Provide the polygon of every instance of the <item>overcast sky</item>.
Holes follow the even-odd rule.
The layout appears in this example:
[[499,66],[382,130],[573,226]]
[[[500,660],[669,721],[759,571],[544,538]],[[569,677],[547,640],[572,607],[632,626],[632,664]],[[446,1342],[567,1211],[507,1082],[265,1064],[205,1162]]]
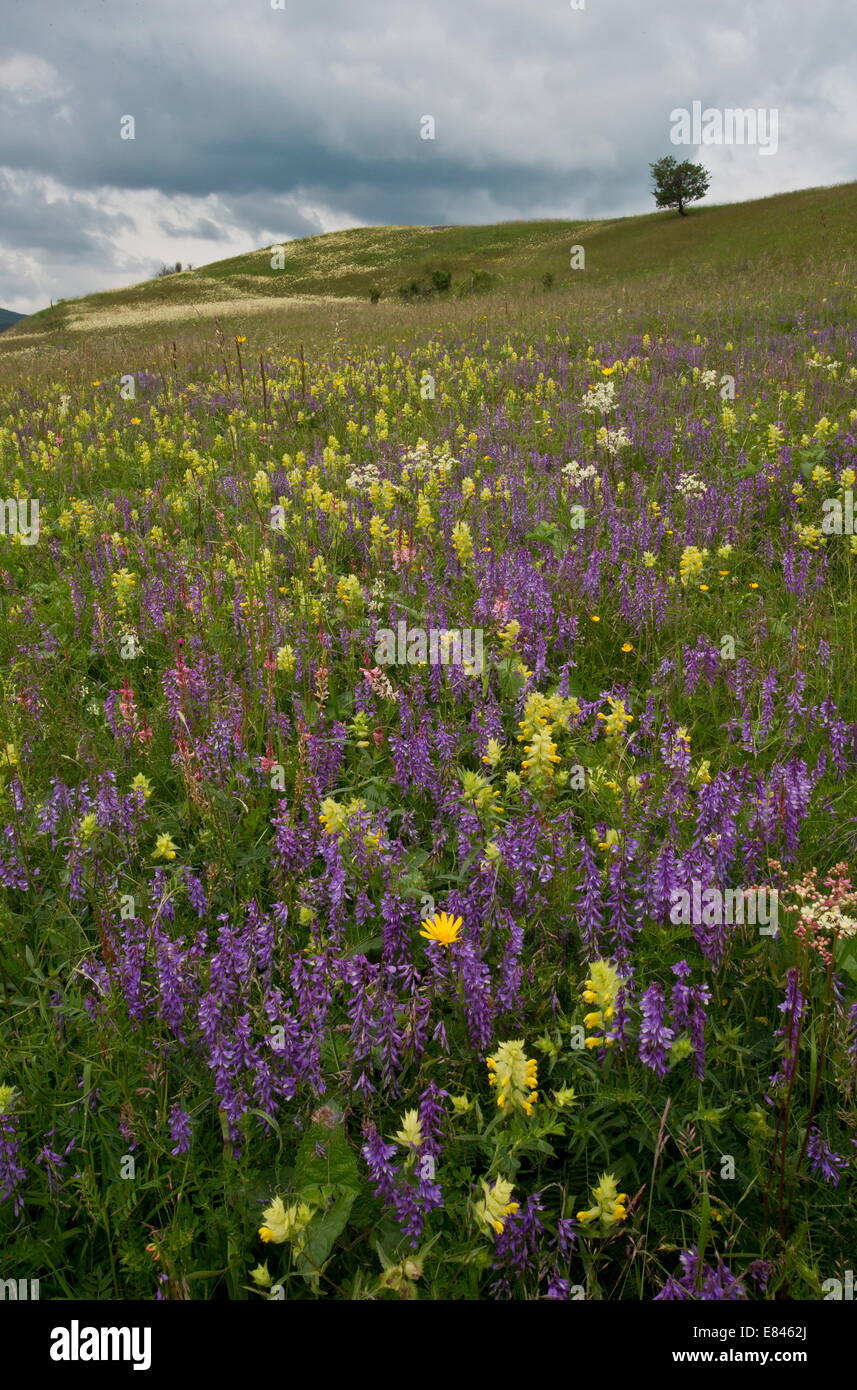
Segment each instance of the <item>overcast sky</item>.
[[[204,263],[288,238],[364,224],[449,224],[541,217],[598,218],[652,210],[648,164],[664,154],[702,160],[713,174],[708,201],[725,202],[857,178],[857,7],[852,0],[590,0],[579,10],[564,0],[135,0],[0,0],[0,306],[26,312],[64,298],[147,279],[163,261]],[[707,107],[778,111],[777,153],[750,146],[677,147],[670,142],[670,112],[696,101]],[[121,118],[134,116],[134,140],[120,138]],[[421,139],[421,119],[434,118],[435,139]]]

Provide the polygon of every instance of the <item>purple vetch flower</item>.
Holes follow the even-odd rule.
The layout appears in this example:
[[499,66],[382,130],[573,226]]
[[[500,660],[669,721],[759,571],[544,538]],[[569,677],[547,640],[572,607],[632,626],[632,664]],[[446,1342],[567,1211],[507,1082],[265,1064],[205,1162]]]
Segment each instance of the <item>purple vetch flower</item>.
[[492,1003],[490,971],[482,959],[479,950],[471,941],[464,939],[452,948],[459,968],[467,1023],[472,1046],[483,1052],[493,1036],[493,1024],[494,1012]]
[[538,1270],[540,1248],[545,1229],[538,1214],[544,1210],[540,1192],[530,1195],[524,1205],[504,1219],[502,1231],[495,1237],[492,1269],[502,1271],[503,1277],[492,1286],[494,1296],[506,1296],[507,1281],[512,1274],[517,1279]]
[[374,1039],[373,1000],[379,967],[370,963],[364,956],[356,956],[345,961],[341,969],[341,980],[352,991],[346,1007],[350,1023],[350,1045],[352,1065],[362,1069],[360,1088],[365,1093],[374,1089],[365,1066],[369,1064]]
[[[787,971],[786,995],[784,1000],[777,1009],[785,1015],[784,1026],[776,1031],[774,1037],[784,1037],[783,1050],[779,1068],[770,1079],[769,1088],[771,1092],[786,1088],[791,1082],[797,1062],[803,1014],[807,1005],[800,988],[800,972],[796,967]],[[769,1103],[773,1103],[770,1097],[767,1097]]]
[[500,979],[496,993],[496,1005],[499,1012],[517,1013],[522,1007],[521,987],[523,976],[521,961],[525,936],[523,927],[516,923],[510,914],[506,914],[508,934],[502,957]]
[[412,906],[388,892],[383,895],[380,911],[382,925],[383,957],[385,964],[394,964],[400,961],[410,959],[413,948],[413,930],[416,916]]
[[560,1218],[557,1222],[557,1227],[554,1239],[552,1243],[562,1258],[568,1259],[577,1245],[578,1236],[574,1221],[570,1218]]
[[382,1081],[394,1094],[398,1094],[399,1088],[397,1079],[402,1067],[404,1047],[404,1033],[399,1017],[401,1007],[396,991],[389,989],[383,992],[375,1033],[375,1041],[380,1050],[382,1066]]
[[694,1071],[697,1079],[703,1080],[705,1064],[705,1047],[704,1032],[706,1021],[705,1005],[711,1000],[710,991],[704,986],[689,986],[686,982],[692,970],[685,960],[671,966],[677,982],[672,988],[670,1005],[672,1030],[676,1036],[686,1030],[689,1034],[694,1056]]
[[616,995],[614,1016],[611,1022],[611,1035],[619,1049],[623,1051],[627,1041],[627,1027],[629,1019],[629,1010],[633,997],[634,979],[630,964],[627,963],[622,967],[625,973],[620,977],[620,984]]
[[760,1259],[751,1263],[746,1269],[746,1276],[754,1280],[761,1292],[766,1293],[770,1280],[776,1269],[776,1265],[772,1262]]
[[[55,1195],[61,1191],[63,1184],[61,1170],[67,1167],[66,1159],[68,1155],[75,1146],[76,1141],[73,1137],[61,1155],[50,1148],[45,1142],[36,1157],[35,1162],[45,1168],[49,1191]],[[47,1141],[58,1132],[54,1129],[43,1134],[43,1140]]]
[[441,1142],[447,1117],[443,1102],[448,1097],[448,1093],[437,1086],[435,1082],[430,1082],[426,1090],[421,1093],[418,1104],[420,1129],[423,1136],[423,1143],[420,1148],[420,1154],[438,1156],[442,1151]]
[[679,1261],[682,1272],[677,1276],[668,1278],[660,1292],[655,1296],[654,1301],[739,1301],[748,1299],[745,1287],[719,1258],[715,1267],[704,1264],[695,1246],[679,1254]]
[[0,1204],[13,1197],[13,1210],[16,1216],[23,1210],[24,1202],[23,1196],[15,1191],[27,1176],[27,1170],[21,1166],[19,1159],[20,1141],[15,1120],[13,1099],[0,1114]]
[[663,987],[658,983],[652,983],[640,998],[640,1007],[643,1019],[639,1034],[639,1056],[641,1061],[662,1078],[668,1070],[666,1062],[668,1050],[674,1038],[673,1030],[667,1026],[664,1020],[665,1008],[665,997]]
[[849,1010],[847,1018],[847,1035],[848,1039],[847,1046],[848,1055],[854,1065],[857,1065],[857,1002],[855,1002]]
[[694,989],[685,983],[691,973],[691,968],[686,961],[679,961],[671,967],[673,973],[676,977],[676,984],[672,987],[670,1007],[672,1025],[676,1033],[683,1031],[689,1024],[694,995]]
[[607,867],[608,887],[606,902],[612,933],[616,943],[614,953],[618,960],[627,959],[635,932],[639,927],[639,916],[630,893],[630,886],[625,876],[627,866],[624,855],[613,855]]
[[202,882],[190,869],[184,868],[183,878],[191,906],[200,919],[207,913],[209,904]]
[[385,1142],[370,1122],[363,1127],[366,1141],[362,1148],[362,1153],[376,1186],[374,1195],[392,1211],[411,1247],[416,1249],[424,1228],[426,1215],[432,1210],[442,1205],[442,1194],[439,1186],[433,1179],[433,1164],[417,1161],[413,1169],[395,1165],[390,1161],[398,1152],[396,1146]]
[[570,1298],[571,1285],[569,1280],[561,1277],[557,1268],[554,1268],[549,1278],[548,1289],[545,1295],[545,1301],[564,1301]]
[[648,880],[648,913],[656,922],[668,923],[674,892],[681,886],[675,852],[671,844],[665,843],[652,862]]
[[172,1155],[176,1156],[187,1152],[191,1145],[191,1132],[190,1117],[176,1101],[171,1107],[169,1115],[169,1127],[170,1137],[173,1142],[174,1146],[170,1151]]
[[6,888],[16,888],[24,892],[30,887],[27,872],[18,855],[18,839],[15,829],[12,825],[5,825],[3,835],[8,842],[10,852],[9,855],[0,854],[0,881]]
[[807,1154],[812,1170],[834,1186],[838,1187],[840,1180],[840,1174],[848,1168],[849,1160],[834,1152],[827,1144],[817,1126],[812,1126],[807,1146]]
[[396,1179],[396,1170],[390,1162],[396,1152],[396,1144],[385,1144],[374,1125],[366,1125],[363,1130],[368,1142],[363,1145],[363,1154],[373,1181],[376,1185],[374,1194],[384,1202],[389,1202],[393,1192],[393,1184]]
[[697,986],[694,991],[696,998],[696,1004],[690,1019],[689,1030],[690,1040],[694,1056],[694,1072],[698,1080],[704,1079],[706,1054],[705,1049],[705,1025],[707,1020],[705,1006],[711,999],[710,991],[704,986]]
[[602,881],[601,869],[587,841],[583,838],[580,842],[582,880],[581,895],[577,908],[577,917],[580,924],[581,941],[586,950],[587,958],[595,958],[599,954],[598,945],[603,922]]

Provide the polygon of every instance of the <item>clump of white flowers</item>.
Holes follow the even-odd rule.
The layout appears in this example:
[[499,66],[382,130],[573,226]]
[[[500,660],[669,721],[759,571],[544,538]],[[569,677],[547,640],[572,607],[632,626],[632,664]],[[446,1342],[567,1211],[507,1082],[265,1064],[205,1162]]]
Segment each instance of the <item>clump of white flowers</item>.
[[370,463],[358,467],[347,476],[346,486],[349,490],[359,492],[367,492],[369,488],[380,483],[380,472],[377,465]]
[[707,389],[712,389],[717,385],[718,379],[718,372],[714,370],[705,370],[700,373],[700,381],[703,387]]
[[604,412],[617,407],[614,399],[615,391],[615,386],[612,380],[604,380],[590,387],[580,402],[581,408],[588,412]]
[[419,439],[413,448],[405,452],[402,457],[402,480],[407,483],[412,476],[418,478],[435,478],[443,482],[460,462],[443,443],[432,447],[424,439]]
[[623,426],[616,430],[609,430],[604,426],[596,433],[596,441],[612,456],[616,456],[622,449],[631,445],[631,440]]
[[573,460],[563,466],[562,472],[569,480],[573,486],[579,486],[588,479],[596,476],[597,472],[596,468],[592,465],[581,466],[576,460]]
[[705,495],[708,490],[707,484],[693,472],[681,473],[676,484],[676,490],[687,498],[697,498]]

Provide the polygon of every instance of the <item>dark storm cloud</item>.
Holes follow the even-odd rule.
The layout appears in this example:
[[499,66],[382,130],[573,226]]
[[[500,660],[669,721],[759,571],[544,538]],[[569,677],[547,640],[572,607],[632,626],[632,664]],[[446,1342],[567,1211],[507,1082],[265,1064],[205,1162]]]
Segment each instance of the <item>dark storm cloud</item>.
[[[677,0],[587,0],[583,11],[562,0],[320,0],[273,10],[269,0],[151,0],[143,4],[5,0],[4,47],[0,63],[0,166],[22,188],[9,220],[0,212],[0,303],[35,303],[54,282],[34,269],[61,233],[67,259],[54,272],[84,266],[100,229],[112,251],[105,280],[130,280],[159,259],[211,259],[259,244],[262,237],[302,235],[348,224],[486,221],[543,215],[594,217],[648,210],[648,162],[670,150],[670,111],[699,99],[704,105],[779,108],[781,136],[777,157],[760,160],[755,150],[705,151],[713,176],[711,197],[723,201],[854,176],[857,112],[849,63],[857,36],[857,13],[837,1],[723,0],[716,6]],[[57,214],[58,234],[45,216],[46,187],[65,189]],[[429,113],[436,122],[435,140],[420,139],[420,119]],[[135,139],[120,139],[121,117],[134,116]],[[9,252],[24,243],[32,255],[15,268]],[[134,236],[116,220],[121,209],[134,221]]]
[[63,196],[61,189],[52,195],[49,189],[29,175],[16,175],[0,170],[0,226],[5,247],[30,250],[35,246],[50,255],[60,253],[84,261],[104,258],[105,244],[114,245],[134,224],[131,217],[118,213],[109,213],[95,204],[87,206]]

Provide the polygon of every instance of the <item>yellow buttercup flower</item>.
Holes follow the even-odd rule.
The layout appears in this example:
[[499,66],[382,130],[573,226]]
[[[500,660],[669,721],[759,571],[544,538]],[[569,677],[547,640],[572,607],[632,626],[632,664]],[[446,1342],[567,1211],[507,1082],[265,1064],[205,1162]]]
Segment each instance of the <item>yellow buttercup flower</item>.
[[459,938],[460,931],[463,923],[460,916],[456,918],[444,911],[436,913],[422,922],[421,936],[442,946],[448,946],[455,943]]

